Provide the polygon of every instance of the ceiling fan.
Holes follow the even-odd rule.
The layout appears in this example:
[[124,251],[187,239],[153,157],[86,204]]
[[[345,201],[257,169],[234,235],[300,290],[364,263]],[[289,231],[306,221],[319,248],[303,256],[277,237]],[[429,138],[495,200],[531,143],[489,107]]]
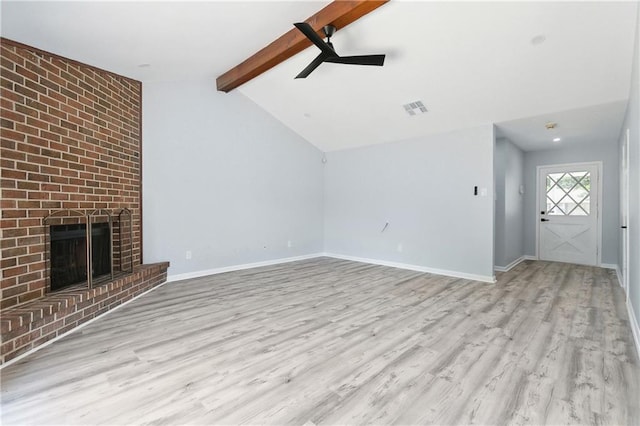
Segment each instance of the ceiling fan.
[[371,55],[347,56],[339,56],[334,49],[333,45],[330,40],[331,36],[335,33],[336,27],[332,25],[327,25],[323,27],[323,31],[328,40],[324,42],[307,22],[293,24],[299,30],[322,51],[303,71],[298,74],[295,78],[305,78],[323,62],[358,65],[368,65],[381,66],[384,64],[385,54]]

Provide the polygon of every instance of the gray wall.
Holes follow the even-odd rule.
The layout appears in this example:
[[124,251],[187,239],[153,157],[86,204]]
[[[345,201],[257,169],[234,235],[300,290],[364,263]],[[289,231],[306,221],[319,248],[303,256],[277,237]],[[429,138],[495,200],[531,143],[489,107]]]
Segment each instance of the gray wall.
[[[487,125],[418,139],[327,153],[328,162],[325,166],[325,249],[328,253],[401,263],[489,277],[493,276],[493,125]],[[487,196],[473,196],[473,189],[476,185],[487,189]],[[381,232],[386,222],[390,222],[388,228]]]
[[525,251],[526,255],[536,256],[536,192],[537,166],[568,163],[603,161],[602,175],[603,191],[602,198],[603,202],[602,231],[602,263],[611,264],[617,264],[618,258],[619,236],[619,152],[616,141],[603,141],[599,144],[539,151],[525,152],[525,163]]
[[524,255],[524,196],[520,192],[520,186],[524,184],[524,152],[504,137],[496,140],[495,161],[496,202],[495,213],[495,265],[501,267],[507,266]]
[[[629,231],[630,252],[629,299],[637,320],[640,320],[640,124],[640,73],[639,69],[640,57],[640,6],[637,20],[630,98],[622,130],[621,141],[624,140],[626,129],[630,129],[630,204]],[[617,263],[621,268],[622,260],[620,255]]]
[[[215,81],[209,79],[201,81],[145,83],[143,89],[143,196],[144,262],[170,260],[170,275],[321,252],[323,235],[323,188],[322,153],[237,91],[227,94],[215,91]],[[192,251],[192,260],[185,259],[187,250]]]

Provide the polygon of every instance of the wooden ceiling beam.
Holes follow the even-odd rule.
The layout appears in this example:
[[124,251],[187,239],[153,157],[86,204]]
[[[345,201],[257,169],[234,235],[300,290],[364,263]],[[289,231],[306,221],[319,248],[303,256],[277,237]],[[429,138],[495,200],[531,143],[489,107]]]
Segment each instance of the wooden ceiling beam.
[[[238,65],[216,78],[217,90],[228,92],[254,78],[303,50],[313,44],[297,29],[293,28],[286,33]],[[306,20],[319,35],[324,38],[322,29],[325,25],[333,24],[337,29],[341,29],[384,4],[390,0],[363,0],[355,1],[335,0],[324,8]]]

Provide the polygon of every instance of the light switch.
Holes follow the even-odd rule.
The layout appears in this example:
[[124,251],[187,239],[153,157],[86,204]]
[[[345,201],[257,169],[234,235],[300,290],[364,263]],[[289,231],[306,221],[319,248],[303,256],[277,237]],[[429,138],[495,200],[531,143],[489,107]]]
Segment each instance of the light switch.
[[481,188],[480,193],[481,196],[487,196],[487,188]]

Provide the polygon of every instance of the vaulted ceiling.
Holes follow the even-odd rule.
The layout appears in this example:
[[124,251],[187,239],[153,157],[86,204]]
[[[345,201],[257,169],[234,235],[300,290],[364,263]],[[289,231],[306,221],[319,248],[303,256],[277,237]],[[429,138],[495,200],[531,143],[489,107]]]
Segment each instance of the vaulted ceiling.
[[[550,119],[559,123],[557,130],[568,141],[616,140],[619,132],[629,87],[637,2],[409,2],[393,0],[341,30],[331,38],[337,51],[343,55],[387,53],[385,67],[362,67],[324,63],[306,79],[293,79],[319,52],[313,46],[236,89],[319,148],[328,151],[409,138],[495,122],[501,135],[510,137],[525,149],[542,149],[554,146],[540,122]],[[62,2],[2,1],[2,36],[137,79],[147,81],[207,78],[215,85],[215,78],[292,28],[292,23],[302,21],[324,7],[329,1],[249,2]],[[402,105],[421,99],[429,112],[409,117]]]

